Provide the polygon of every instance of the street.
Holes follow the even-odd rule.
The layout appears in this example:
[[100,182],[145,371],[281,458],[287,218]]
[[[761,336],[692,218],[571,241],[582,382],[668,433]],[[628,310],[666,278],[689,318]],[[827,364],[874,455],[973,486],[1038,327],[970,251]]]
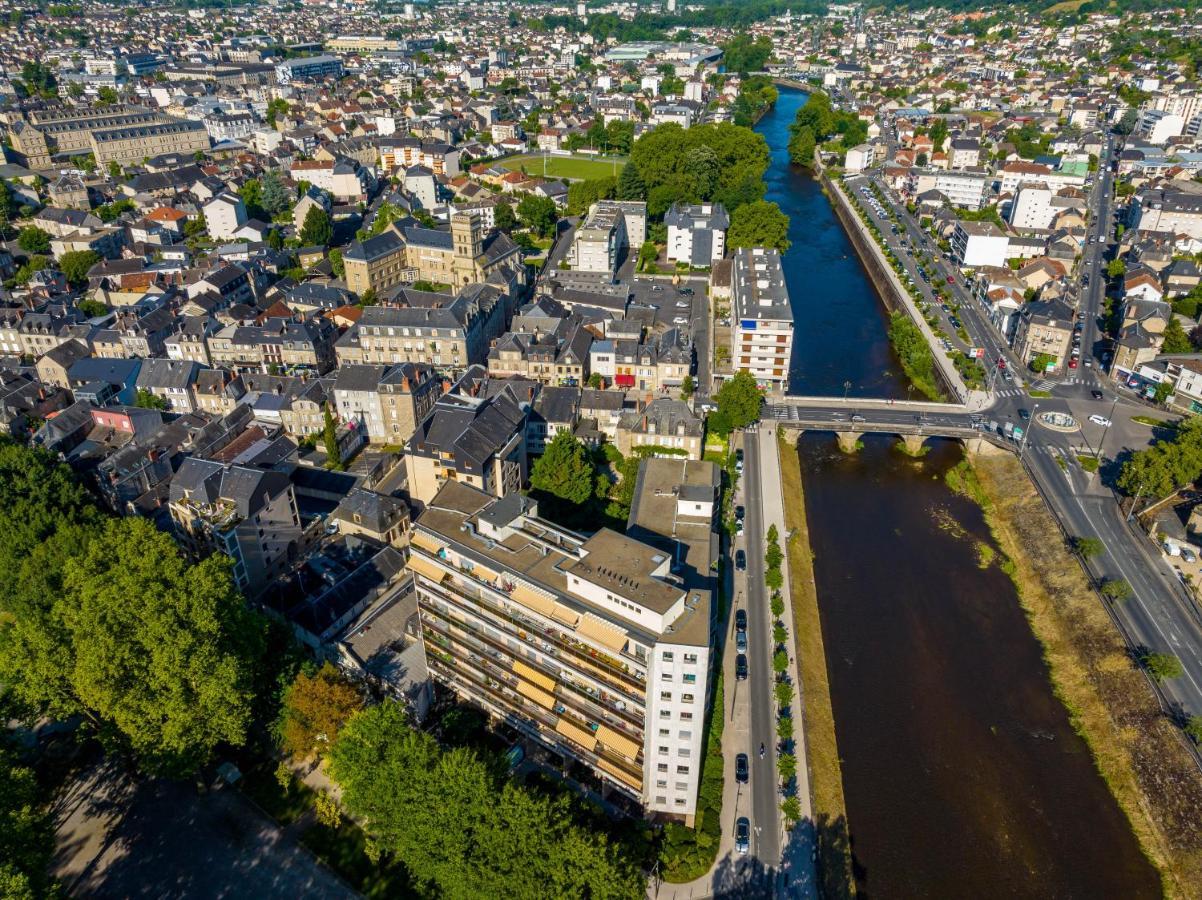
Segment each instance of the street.
[[[757,432],[746,432],[744,436],[745,467],[738,501],[746,506],[745,533],[738,543],[747,555],[747,571],[736,575],[736,609],[745,608],[748,615],[748,679],[734,684],[735,692],[746,692],[750,715],[745,748],[750,764],[749,786],[739,793],[735,816],[748,815],[752,824],[751,852],[768,869],[774,869],[779,865],[781,848],[778,782],[775,757],[776,739],[773,687],[770,599],[764,583],[765,568],[764,555],[765,544],[763,518],[760,499],[762,487]],[[760,758],[758,749],[762,743],[766,749],[764,758]]]

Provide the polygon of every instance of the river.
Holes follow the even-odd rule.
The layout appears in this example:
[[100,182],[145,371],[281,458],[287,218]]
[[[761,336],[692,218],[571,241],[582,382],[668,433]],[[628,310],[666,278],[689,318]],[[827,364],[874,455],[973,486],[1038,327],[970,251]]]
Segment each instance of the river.
[[805,495],[857,883],[866,897],[1159,897],[1159,881],[1050,685],[1047,670],[1011,582],[995,562],[979,566],[978,546],[996,549],[978,506],[949,490],[942,477],[963,453],[955,442],[938,441],[920,463],[896,451],[890,438],[870,435],[857,455],[841,454],[830,434],[803,436],[800,446]]
[[776,105],[754,127],[767,141],[773,158],[766,176],[767,200],[777,203],[790,218],[790,247],[782,259],[794,317],[794,338],[789,393],[818,396],[857,396],[906,398],[908,382],[887,338],[888,315],[839,220],[817,181],[788,161],[788,127],[809,95],[796,89],[781,87]]
[[[1159,897],[1159,880],[1051,688],[1041,651],[1020,607],[1014,586],[995,562],[980,566],[978,552],[997,553],[979,508],[947,488],[942,477],[962,456],[958,444],[939,440],[921,462],[893,450],[890,438],[868,436],[858,455],[842,455],[830,435],[808,435],[799,444],[815,570],[858,889],[867,897]],[[789,390],[805,395],[853,395],[905,398],[907,381],[887,339],[887,314],[826,197],[813,179],[787,161],[788,126],[808,95],[782,87],[777,105],[756,126],[773,152],[766,196],[790,216],[791,247],[783,261],[796,323]]]

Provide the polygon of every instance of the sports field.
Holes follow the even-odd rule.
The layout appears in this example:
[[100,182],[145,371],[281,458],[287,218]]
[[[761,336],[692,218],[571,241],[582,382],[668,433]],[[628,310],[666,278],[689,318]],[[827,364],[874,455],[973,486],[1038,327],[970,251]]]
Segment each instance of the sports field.
[[[621,158],[616,158],[596,159],[584,157],[571,157],[547,156],[545,172],[548,177],[560,178],[568,180],[584,180],[608,177],[620,173],[625,160]],[[524,168],[528,175],[543,175],[544,157],[540,154],[528,154],[504,159],[500,163],[504,168],[514,171]]]

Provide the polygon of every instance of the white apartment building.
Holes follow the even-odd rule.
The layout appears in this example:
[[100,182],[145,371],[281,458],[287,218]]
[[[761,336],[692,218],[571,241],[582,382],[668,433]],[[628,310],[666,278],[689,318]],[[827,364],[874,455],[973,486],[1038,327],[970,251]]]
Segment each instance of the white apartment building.
[[1136,202],[1131,203],[1128,219],[1130,227],[1140,231],[1167,232],[1185,234],[1197,240],[1202,240],[1202,195],[1169,189],[1146,191],[1140,194]]
[[226,191],[214,197],[203,208],[206,228],[210,236],[216,240],[232,240],[238,229],[248,221],[247,211],[241,198],[230,192]]
[[667,257],[669,261],[681,261],[697,266],[708,266],[723,258],[725,250],[725,235],[730,223],[729,216],[721,203],[689,205],[673,203],[664,218],[667,229]]
[[914,193],[918,195],[934,189],[945,195],[953,206],[973,210],[981,209],[989,193],[989,178],[981,174],[956,171],[921,170],[915,175]]
[[793,338],[793,314],[778,251],[764,248],[740,248],[734,255],[731,286],[732,306],[732,364],[737,371],[749,371],[759,382],[772,386],[787,385]]
[[1184,132],[1187,119],[1177,114],[1169,113],[1161,110],[1149,109],[1142,112],[1136,126],[1135,133],[1153,145],[1163,145],[1171,138],[1179,136]]
[[1023,182],[1041,182],[1054,191],[1058,191],[1065,187],[1072,186],[1081,187],[1085,181],[1085,176],[1055,171],[1045,165],[1023,161],[1017,161],[1004,165],[998,174],[1000,193],[1014,193]]
[[[460,482],[447,480],[414,523],[408,567],[414,576],[428,667],[433,679],[555,753],[586,765],[612,790],[638,801],[646,811],[694,821],[709,687],[711,633],[711,592],[699,585],[690,588],[671,551],[605,528],[586,538],[540,518],[535,501],[516,492],[499,499]],[[689,491],[676,500],[703,528],[710,527]]]
[[1008,255],[1009,239],[1008,235],[992,222],[958,221],[951,240],[953,256],[961,268],[972,268],[982,266],[1004,267]]
[[1049,229],[1055,217],[1061,210],[1052,204],[1053,192],[1041,184],[1023,184],[1011,202],[1008,220],[1012,227],[1018,230],[1040,230]]

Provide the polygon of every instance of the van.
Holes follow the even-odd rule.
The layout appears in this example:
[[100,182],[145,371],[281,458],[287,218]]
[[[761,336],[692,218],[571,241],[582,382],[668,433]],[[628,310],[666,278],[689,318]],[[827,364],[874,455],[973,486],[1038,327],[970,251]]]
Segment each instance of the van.
[[1191,563],[1197,562],[1197,553],[1191,548],[1182,546],[1181,549],[1181,554],[1184,561]]

